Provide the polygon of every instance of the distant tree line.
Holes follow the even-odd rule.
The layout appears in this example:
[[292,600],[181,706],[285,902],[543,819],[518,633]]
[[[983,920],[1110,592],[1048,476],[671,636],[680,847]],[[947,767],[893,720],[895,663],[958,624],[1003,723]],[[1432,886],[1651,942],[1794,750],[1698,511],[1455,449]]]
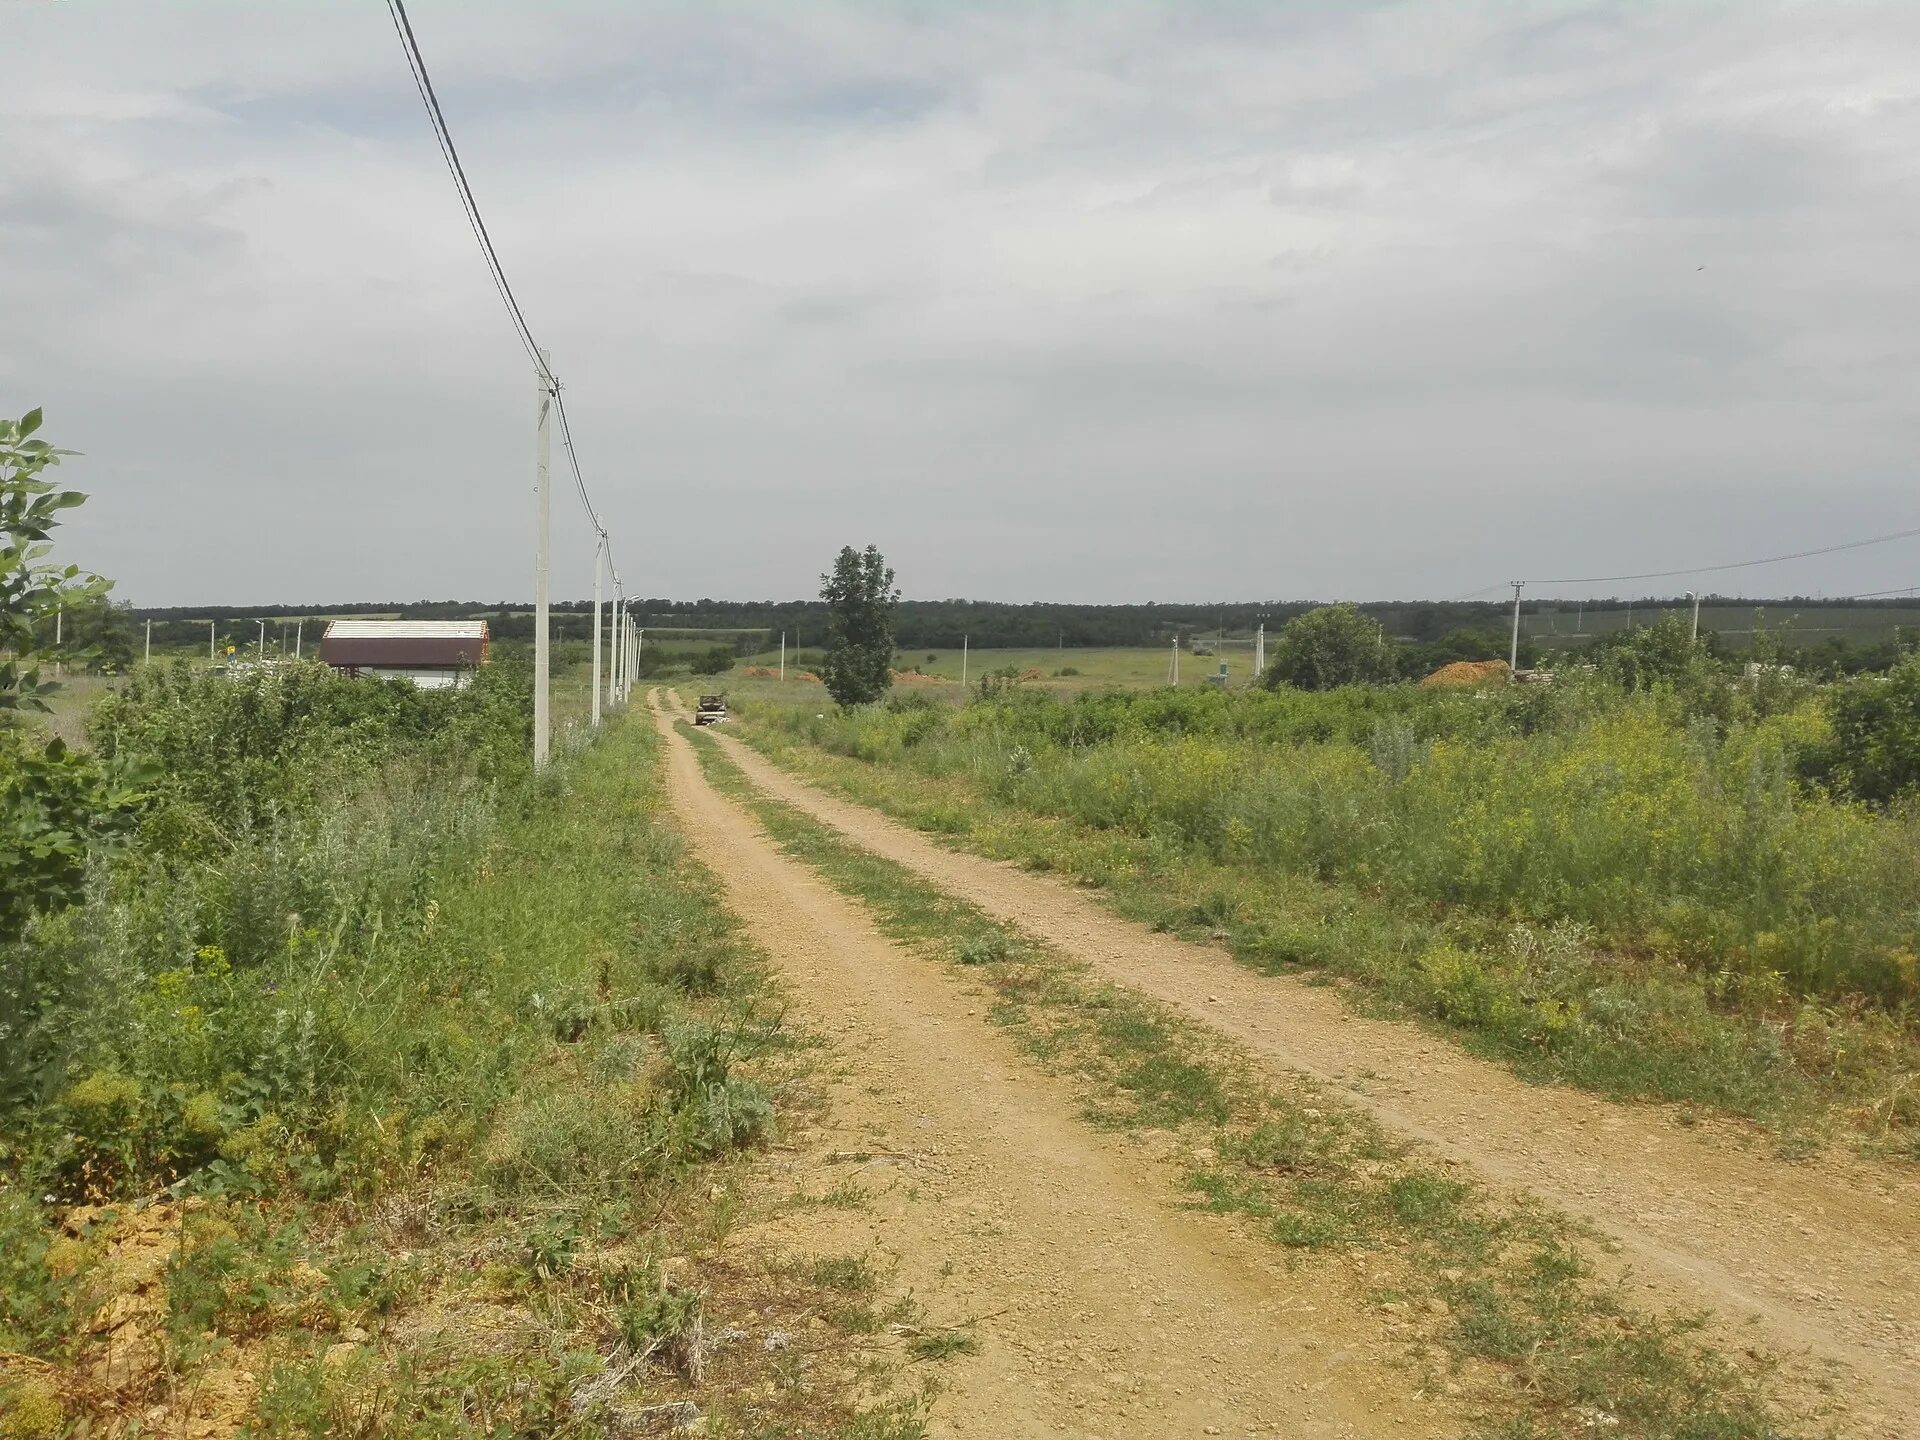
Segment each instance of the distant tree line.
[[[1243,639],[1265,622],[1270,647],[1287,622],[1318,607],[1308,602],[1162,603],[1103,605],[902,599],[894,612],[894,642],[901,652],[958,649],[964,636],[975,649],[1144,646],[1213,638],[1220,630]],[[268,645],[277,647],[280,621],[305,620],[307,642],[314,643],[329,616],[377,614],[420,619],[484,618],[498,642],[531,641],[534,622],[529,605],[516,601],[364,601],[318,606],[280,605],[134,608],[101,604],[99,613],[68,619],[117,661],[139,657],[144,619],[153,618],[155,648],[204,647],[211,618],[220,644],[248,648],[258,637],[257,620],[268,619]],[[653,596],[633,601],[635,616],[650,629],[646,648],[680,661],[723,645],[739,658],[775,647],[784,630],[790,656],[804,646],[818,651],[829,640],[829,607],[820,599],[785,601],[678,600]],[[1367,602],[1352,607],[1384,632],[1394,673],[1416,675],[1453,661],[1507,657],[1512,602],[1476,600],[1445,602]],[[1615,646],[1626,633],[1619,622],[1629,611],[1640,628],[1689,603],[1677,596],[1670,600],[1524,601],[1520,660],[1524,668],[1555,649]],[[1798,645],[1784,632],[1774,638],[1779,660],[1819,674],[1885,670],[1905,647],[1890,637],[1839,633]],[[1913,599],[1863,600],[1798,598],[1737,602],[1786,618],[1833,610],[1902,612],[1914,609]],[[555,641],[588,640],[590,600],[565,600],[552,605]],[[1578,602],[1591,631],[1602,616],[1610,629],[1582,640],[1536,633],[1541,615],[1565,616]],[[672,631],[734,631],[713,641]],[[1711,615],[1703,615],[1702,638],[1712,632]],[[1708,606],[1735,603],[1709,597]]]

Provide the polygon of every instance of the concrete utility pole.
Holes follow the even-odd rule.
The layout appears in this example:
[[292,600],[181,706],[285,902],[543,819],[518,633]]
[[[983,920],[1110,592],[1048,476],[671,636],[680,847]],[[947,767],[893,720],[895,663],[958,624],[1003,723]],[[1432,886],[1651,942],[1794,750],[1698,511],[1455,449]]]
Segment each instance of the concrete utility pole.
[[300,659],[302,654],[302,647],[304,623],[304,618],[296,621],[295,646],[295,657],[296,661]]
[[148,618],[145,623],[145,642],[144,663],[151,663],[151,649],[152,619]]
[[1692,614],[1691,641],[1697,644],[1699,625],[1700,597],[1697,592],[1688,592],[1688,596],[1692,601]]
[[63,661],[59,653],[63,640],[63,606],[56,608],[55,664],[56,678],[63,676]]
[[618,589],[609,613],[607,638],[608,652],[607,704],[610,708],[618,702],[620,671],[620,653],[618,641],[623,614],[624,593]]
[[545,768],[550,745],[549,636],[549,563],[551,419],[553,395],[549,354],[541,349],[538,354],[541,369],[537,375],[537,422],[535,490],[536,532],[534,644],[534,725],[532,756],[535,769]]
[[970,634],[963,634],[963,660],[961,682],[964,689],[968,682],[968,669]]
[[1176,687],[1179,683],[1179,645],[1177,633],[1173,636],[1169,673],[1169,685]]
[[1520,621],[1522,581],[1511,581],[1514,593],[1514,600],[1512,624],[1512,636],[1510,650],[1510,678],[1517,673],[1517,655]]
[[1264,670],[1265,666],[1264,653],[1264,620],[1260,620],[1256,631],[1253,673],[1256,682]]
[[606,534],[602,532],[596,539],[593,578],[593,626],[591,680],[591,723],[597,727],[601,721],[602,646],[601,622],[602,618],[602,575],[606,545]]
[[209,655],[211,661],[216,657],[216,637],[215,633],[217,622],[213,620],[209,620]]
[[261,658],[264,658],[264,636],[265,624],[264,619],[258,620],[257,652]]
[[780,637],[779,681],[784,682],[786,655],[786,632],[782,630]]

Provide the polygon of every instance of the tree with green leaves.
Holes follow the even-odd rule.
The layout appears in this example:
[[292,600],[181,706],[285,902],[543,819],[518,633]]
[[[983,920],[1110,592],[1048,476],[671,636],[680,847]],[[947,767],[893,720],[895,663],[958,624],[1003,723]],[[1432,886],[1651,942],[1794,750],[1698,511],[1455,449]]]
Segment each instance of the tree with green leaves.
[[1263,680],[1271,689],[1286,686],[1309,690],[1325,690],[1347,685],[1380,681],[1393,677],[1396,656],[1379,623],[1349,602],[1316,608],[1290,621],[1280,635]]
[[45,711],[58,683],[42,679],[38,656],[53,633],[56,610],[99,604],[109,584],[72,566],[59,567],[48,559],[59,513],[83,502],[83,494],[58,489],[44,474],[66,454],[34,436],[43,418],[37,408],[18,420],[0,420],[0,646],[12,653],[0,663],[0,941],[15,938],[32,913],[69,903],[81,891],[88,852],[101,837],[123,828],[138,797],[131,767],[103,767],[87,756],[74,753],[58,738],[42,743],[22,724],[21,712]]
[[84,503],[84,494],[59,489],[44,475],[67,453],[34,436],[43,418],[37,407],[17,421],[0,419],[0,649],[9,653],[0,663],[0,711],[45,711],[55,683],[42,680],[37,657],[52,629],[56,611],[100,600],[109,584],[72,566],[49,564],[50,534],[59,525],[58,512]]
[[822,575],[821,596],[829,611],[829,648],[820,677],[837,703],[844,707],[880,700],[890,688],[894,643],[894,616],[900,597],[893,572],[873,545],[860,552],[848,545],[839,552],[831,572]]

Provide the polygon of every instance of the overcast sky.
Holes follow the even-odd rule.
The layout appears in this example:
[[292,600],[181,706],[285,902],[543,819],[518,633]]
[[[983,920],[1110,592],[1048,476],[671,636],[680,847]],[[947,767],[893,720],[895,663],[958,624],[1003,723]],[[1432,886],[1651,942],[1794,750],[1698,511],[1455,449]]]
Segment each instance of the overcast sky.
[[[1920,525],[1920,4],[1121,3],[657,5],[412,1],[412,17],[468,172],[527,316],[565,384],[584,468],[630,590],[650,596],[788,597],[806,594],[840,543],[879,543],[911,596],[1065,600],[1451,596],[1519,577],[1589,576],[1737,560]],[[0,409],[46,406],[48,438],[84,451],[64,475],[94,497],[63,534],[61,556],[117,578],[121,598],[147,604],[530,596],[534,383],[465,225],[381,0],[233,4],[0,0]],[[1847,592],[1920,583],[1920,539],[1697,582],[1726,593]],[[554,505],[556,595],[587,593],[590,533],[564,485]],[[1687,580],[1574,589],[1675,593]]]

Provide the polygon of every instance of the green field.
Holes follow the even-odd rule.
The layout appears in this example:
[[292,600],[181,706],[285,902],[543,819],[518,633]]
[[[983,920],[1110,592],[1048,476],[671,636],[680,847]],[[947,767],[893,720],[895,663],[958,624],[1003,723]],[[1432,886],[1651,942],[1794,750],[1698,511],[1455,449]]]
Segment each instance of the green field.
[[[1700,630],[1717,634],[1735,649],[1745,646],[1760,629],[1794,646],[1818,644],[1837,637],[1852,643],[1871,643],[1920,629],[1920,606],[1810,606],[1703,603],[1700,612]],[[1549,601],[1524,604],[1520,626],[1523,636],[1543,641],[1572,642],[1650,625],[1671,614],[1690,619],[1691,608],[1683,604],[1599,607],[1573,602]]]
[[[1170,647],[1114,647],[1110,648],[1066,648],[978,649],[967,652],[964,662],[968,685],[977,684],[983,676],[1010,669],[1027,683],[1066,693],[1108,687],[1143,688],[1168,684]],[[1229,688],[1240,688],[1249,682],[1252,654],[1249,642],[1229,640],[1225,656],[1201,657],[1183,651],[1180,660],[1180,682],[1183,687],[1200,687],[1206,674],[1217,670],[1223,658],[1229,667]],[[930,694],[949,687],[957,692],[963,669],[962,651],[953,649],[903,652],[895,663],[902,672],[952,682],[952,686],[923,685]],[[738,674],[746,666],[777,667],[781,658],[777,649],[741,659],[735,671],[719,677],[728,689],[750,678]],[[793,679],[797,668],[789,657],[787,686],[796,693],[805,682]],[[900,685],[920,688],[921,681],[906,679]]]

